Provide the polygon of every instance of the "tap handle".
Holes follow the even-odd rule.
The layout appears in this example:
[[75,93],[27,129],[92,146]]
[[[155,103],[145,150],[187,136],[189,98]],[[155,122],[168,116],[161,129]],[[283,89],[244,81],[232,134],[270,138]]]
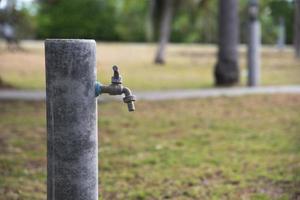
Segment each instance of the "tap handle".
[[119,78],[119,71],[117,66],[113,66],[112,68],[114,72],[114,76],[115,78]]
[[122,84],[122,78],[119,73],[118,67],[116,66],[114,66],[112,67],[114,74],[112,77],[112,81],[110,81],[114,84]]

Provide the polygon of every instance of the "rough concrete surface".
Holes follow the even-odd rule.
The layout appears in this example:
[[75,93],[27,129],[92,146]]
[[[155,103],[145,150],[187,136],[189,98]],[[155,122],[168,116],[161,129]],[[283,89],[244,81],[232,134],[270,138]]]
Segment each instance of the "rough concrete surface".
[[[47,123],[48,146],[47,193],[47,200],[98,200],[98,157],[97,126],[97,107],[95,95],[94,85],[96,78],[96,43],[92,40],[46,40],[45,44],[46,70]],[[37,93],[41,95],[44,97],[44,93]],[[37,95],[31,95],[36,99]]]

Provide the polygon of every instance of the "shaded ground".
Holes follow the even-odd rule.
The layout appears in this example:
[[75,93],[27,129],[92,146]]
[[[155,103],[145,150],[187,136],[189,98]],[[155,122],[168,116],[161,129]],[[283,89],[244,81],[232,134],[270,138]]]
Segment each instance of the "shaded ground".
[[2,80],[1,76],[0,78],[0,89],[12,89],[13,87]]
[[[158,66],[153,64],[153,57],[157,46],[153,44],[115,43],[98,43],[97,54],[98,77],[104,84],[110,81],[112,65],[119,65],[124,79],[124,83],[134,90],[142,90],[182,89],[193,88],[205,88],[213,86],[213,78],[212,76],[213,68],[216,62],[215,57],[216,49],[214,46],[200,45],[170,45],[168,48],[167,65],[163,66]],[[0,47],[0,75],[4,81],[18,88],[33,89],[39,89],[44,88],[45,81],[44,80],[44,51],[42,42],[24,42],[23,47],[27,50],[15,53],[5,51]],[[294,54],[291,48],[287,48],[284,52],[280,52],[273,48],[267,47],[262,48],[262,85],[285,85],[300,84],[300,62],[294,59]],[[241,67],[242,85],[245,85],[246,76],[245,65],[245,47],[240,47],[240,63]]]
[[[174,101],[148,102],[139,101],[137,105],[137,113],[128,113],[124,105],[117,102],[100,105],[99,124],[101,131],[100,139],[101,143],[100,154],[100,174],[101,178],[100,189],[104,199],[240,199],[298,199],[300,194],[300,146],[299,142],[300,122],[300,95],[263,95],[242,97],[198,99]],[[0,199],[8,200],[13,199],[45,199],[46,187],[46,156],[45,107],[44,103],[0,102]]]

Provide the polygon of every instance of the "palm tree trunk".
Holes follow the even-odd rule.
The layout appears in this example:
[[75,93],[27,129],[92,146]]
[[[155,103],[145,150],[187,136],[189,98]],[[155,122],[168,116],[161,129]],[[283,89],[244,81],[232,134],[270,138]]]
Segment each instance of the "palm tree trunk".
[[295,21],[294,28],[295,32],[294,30],[294,42],[295,52],[296,58],[300,58],[300,0],[295,0],[295,16],[294,21]]
[[158,64],[164,64],[165,62],[165,54],[166,46],[169,41],[170,34],[171,28],[171,24],[173,12],[173,0],[164,0],[163,11],[160,25],[160,29],[159,44],[155,58],[155,63]]
[[219,0],[219,37],[218,35],[219,40],[218,44],[219,48],[218,55],[218,60],[215,69],[214,73],[215,77],[215,84],[219,86],[228,86],[233,85],[239,82],[238,52],[239,32],[238,27],[239,29],[238,5],[238,0]]

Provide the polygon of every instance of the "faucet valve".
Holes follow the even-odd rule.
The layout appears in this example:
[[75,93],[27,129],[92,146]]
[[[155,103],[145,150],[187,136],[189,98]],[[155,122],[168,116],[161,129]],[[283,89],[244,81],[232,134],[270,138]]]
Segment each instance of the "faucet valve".
[[136,97],[134,96],[129,88],[125,87],[123,87],[122,82],[122,78],[119,73],[118,67],[117,66],[113,66],[113,68],[112,68],[114,73],[112,77],[111,84],[109,85],[102,85],[101,83],[97,82],[96,81],[95,90],[95,95],[96,97],[103,93],[106,93],[110,95],[120,95],[124,94],[126,96],[123,98],[123,102],[126,103],[127,103],[128,109],[130,112],[135,110],[134,100],[135,101],[136,101]]
[[119,71],[117,66],[114,66],[112,67],[114,74],[111,79],[111,83],[114,84],[122,84],[122,78],[119,74]]

